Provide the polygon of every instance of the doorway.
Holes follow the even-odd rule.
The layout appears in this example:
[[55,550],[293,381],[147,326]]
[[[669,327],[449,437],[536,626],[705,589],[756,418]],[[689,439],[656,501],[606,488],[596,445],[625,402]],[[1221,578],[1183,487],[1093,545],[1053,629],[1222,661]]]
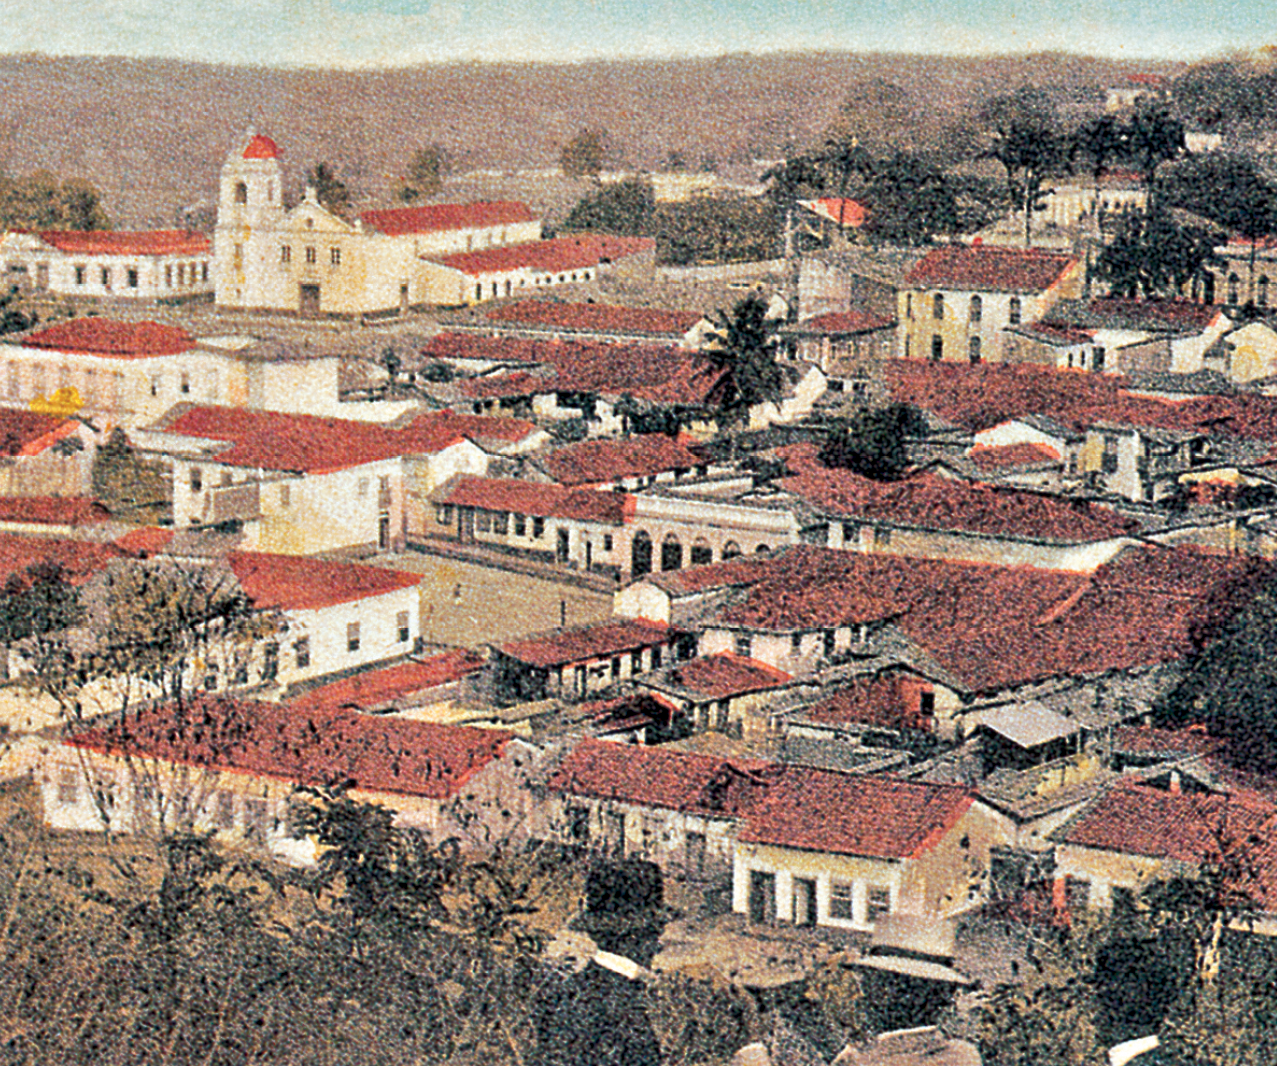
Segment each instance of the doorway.
[[775,873],[754,870],[750,872],[749,889],[749,916],[752,921],[758,923],[775,923],[777,911],[776,912]]
[[320,286],[313,284],[300,284],[299,313],[303,316],[316,316],[320,314],[321,302]]

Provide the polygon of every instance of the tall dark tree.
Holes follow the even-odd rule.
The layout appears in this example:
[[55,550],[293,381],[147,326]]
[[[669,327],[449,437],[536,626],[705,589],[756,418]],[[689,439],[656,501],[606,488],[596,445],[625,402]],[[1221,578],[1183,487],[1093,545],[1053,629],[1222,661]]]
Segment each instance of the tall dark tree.
[[607,153],[608,134],[600,129],[586,127],[582,129],[561,148],[560,155],[560,167],[564,175],[575,178],[586,177],[597,178],[603,168]]
[[921,411],[907,403],[892,403],[883,408],[863,408],[843,427],[832,430],[824,442],[819,457],[826,466],[846,468],[874,480],[888,481],[900,478],[909,467],[908,441],[925,435],[926,423]]
[[344,217],[350,210],[350,194],[346,185],[338,178],[334,169],[326,162],[320,161],[307,174],[306,180],[308,186],[314,189],[319,203],[333,213]]
[[1094,193],[1093,213],[1098,225],[1102,217],[1100,205],[1100,182],[1113,162],[1119,159],[1125,147],[1125,141],[1118,120],[1113,115],[1104,115],[1088,121],[1076,130],[1072,137],[1071,150],[1073,154],[1082,156],[1093,179]]
[[870,173],[867,192],[869,213],[865,228],[873,238],[895,244],[920,245],[929,243],[935,235],[952,233],[958,228],[958,213],[956,199],[944,173],[916,155],[902,152],[874,164]]
[[655,232],[656,203],[651,183],[640,179],[632,179],[593,188],[573,208],[561,226],[564,231],[589,231],[628,236],[650,236]]
[[1025,246],[1032,245],[1032,212],[1040,207],[1045,178],[1068,168],[1068,145],[1049,97],[1041,90],[1026,87],[1009,96],[999,97],[987,102],[981,115],[989,129],[992,142],[986,155],[997,160],[1005,169],[1010,196],[1023,213]]
[[727,427],[748,422],[750,408],[763,403],[779,403],[783,396],[787,378],[784,368],[777,361],[778,343],[776,334],[777,324],[767,317],[767,302],[759,293],[753,293],[736,304],[730,314],[720,310],[716,312],[709,346],[703,353],[713,366],[723,372],[717,391],[718,416]]
[[1185,133],[1183,124],[1173,117],[1165,107],[1157,104],[1140,104],[1122,130],[1126,153],[1139,170],[1146,189],[1151,210],[1155,203],[1157,168],[1179,157],[1185,152]]
[[1130,211],[1120,217],[1117,232],[1101,253],[1096,264],[1096,274],[1107,284],[1114,295],[1132,298],[1175,297],[1204,278],[1207,266],[1220,264],[1212,236],[1198,228],[1180,225],[1165,211],[1156,208],[1150,212]]
[[447,154],[441,145],[434,144],[416,151],[409,162],[406,175],[399,191],[400,198],[405,202],[412,203],[429,198],[439,193],[442,189],[449,166]]

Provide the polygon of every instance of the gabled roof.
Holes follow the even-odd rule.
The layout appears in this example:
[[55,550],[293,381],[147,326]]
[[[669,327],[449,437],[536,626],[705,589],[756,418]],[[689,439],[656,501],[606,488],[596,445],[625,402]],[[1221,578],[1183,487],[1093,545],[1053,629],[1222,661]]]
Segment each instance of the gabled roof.
[[416,440],[445,440],[450,443],[461,436],[476,441],[493,442],[506,445],[519,443],[543,431],[534,422],[512,417],[461,414],[450,410],[424,412],[416,416],[404,426],[402,432]]
[[808,210],[821,217],[846,227],[860,228],[864,223],[869,213],[863,205],[856,201],[848,198],[827,197],[813,200],[800,200],[799,203]]
[[118,722],[89,729],[66,741],[71,745],[114,754],[142,754],[174,763],[263,776],[312,785],[349,785],[362,790],[443,799],[455,796],[468,779],[501,754],[512,737],[509,732],[428,723],[391,716],[372,716],[342,711],[297,708],[284,704],[197,697],[183,712],[181,719],[172,707],[148,708],[126,714]]
[[1030,442],[1022,442],[1014,444],[998,446],[977,446],[970,451],[969,457],[974,464],[983,471],[996,472],[1010,468],[1047,465],[1059,465],[1062,458],[1057,450],[1045,444]]
[[845,469],[811,467],[792,477],[777,480],[777,485],[825,512],[875,523],[1053,543],[1078,544],[1104,540],[1132,533],[1137,524],[1108,509],[1084,503],[1065,502],[1051,496],[921,474],[895,482],[877,482]]
[[561,486],[513,479],[485,478],[467,475],[461,475],[451,480],[431,497],[435,503],[476,508],[488,511],[543,517],[554,517],[621,526],[628,506],[632,506],[631,497],[615,492],[565,488]]
[[608,439],[585,440],[556,449],[539,460],[540,467],[555,481],[563,485],[608,483],[631,476],[653,476],[661,473],[690,470],[704,463],[703,459],[678,440],[664,434],[652,433],[612,440]]
[[211,253],[211,243],[208,237],[196,231],[186,230],[119,231],[89,231],[49,230],[39,232],[40,239],[63,253],[76,255],[153,256],[180,255],[202,256]]
[[29,456],[39,454],[58,440],[74,432],[79,423],[73,420],[19,408],[0,407],[0,456]]
[[112,514],[104,505],[90,498],[78,497],[31,496],[27,497],[0,497],[0,522],[21,523],[67,526],[80,526],[100,523],[110,520]]
[[920,857],[939,843],[973,804],[975,796],[966,788],[909,781],[883,775],[859,775],[789,766],[747,815],[739,836],[741,842],[897,861]]
[[639,683],[654,689],[671,693],[695,702],[724,699],[772,689],[786,684],[792,680],[792,676],[758,660],[724,652],[714,655],[692,659],[641,679]]
[[590,303],[570,303],[551,300],[523,300],[490,309],[485,314],[486,321],[503,325],[534,327],[542,326],[571,332],[665,335],[682,336],[705,317],[696,313],[652,308]]
[[947,289],[979,292],[1040,293],[1055,285],[1078,262],[1074,256],[1038,250],[952,244],[931,249],[909,272],[905,280],[906,287],[918,289]]
[[391,237],[407,235],[469,229],[477,229],[536,221],[537,217],[525,203],[514,201],[479,201],[467,203],[449,203],[365,211],[360,216],[361,223]]
[[144,358],[180,354],[193,348],[196,340],[183,328],[146,321],[121,321],[96,317],[83,317],[69,320],[28,335],[20,343],[25,347],[106,356],[116,358]]
[[553,273],[595,267],[603,263],[655,251],[655,240],[644,237],[619,237],[607,235],[582,234],[496,247],[444,256],[439,260],[443,265],[472,277],[487,274],[497,274],[522,269]]
[[364,672],[311,689],[296,699],[289,701],[289,706],[299,710],[316,708],[328,710],[373,711],[396,701],[410,699],[420,693],[459,681],[487,665],[483,656],[470,649],[455,649],[426,659],[409,661]]
[[112,561],[126,557],[126,552],[115,545],[85,541],[0,533],[0,584],[38,564],[52,564],[59,567],[72,585],[79,585],[105,569]]
[[315,610],[377,596],[416,586],[422,581],[420,574],[298,556],[239,551],[230,553],[227,561],[238,582],[258,609]]
[[896,321],[891,318],[862,311],[851,311],[823,313],[781,328],[786,335],[808,336],[841,336],[872,332],[894,328]]
[[547,785],[550,791],[664,809],[711,818],[734,819],[740,817],[766,787],[767,771],[762,763],[735,763],[726,759],[683,753],[657,747],[626,745],[586,738],[569,754]]
[[551,634],[508,642],[500,646],[500,652],[506,656],[535,667],[550,668],[595,659],[607,658],[650,647],[665,645],[675,636],[676,631],[661,623],[644,620],[604,621],[590,626],[562,630]]
[[926,683],[916,676],[899,670],[890,670],[879,674],[856,677],[840,684],[816,703],[800,709],[797,717],[826,725],[858,724],[887,728],[924,728],[926,724],[916,718],[917,699],[910,700],[908,689],[925,687]]
[[1104,297],[1087,301],[1081,300],[1060,301],[1043,317],[1043,324],[1054,327],[1090,329],[1108,329],[1181,333],[1200,333],[1224,315],[1224,310],[1217,305],[1196,303],[1188,300],[1157,300]]

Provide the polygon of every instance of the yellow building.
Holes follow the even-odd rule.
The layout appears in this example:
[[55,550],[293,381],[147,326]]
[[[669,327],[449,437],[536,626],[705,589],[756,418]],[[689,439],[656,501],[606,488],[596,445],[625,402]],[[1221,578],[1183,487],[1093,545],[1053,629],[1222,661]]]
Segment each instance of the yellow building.
[[1080,261],[1071,255],[1038,250],[954,244],[933,249],[908,272],[898,298],[899,357],[976,363],[1005,361],[1006,349],[1004,329],[1040,320],[1059,299],[1081,297],[1082,269]]

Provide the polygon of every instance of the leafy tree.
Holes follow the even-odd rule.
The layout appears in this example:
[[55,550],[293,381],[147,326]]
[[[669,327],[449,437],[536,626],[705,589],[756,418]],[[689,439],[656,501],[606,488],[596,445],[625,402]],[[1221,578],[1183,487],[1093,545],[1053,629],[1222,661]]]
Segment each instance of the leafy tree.
[[437,143],[415,151],[409,163],[405,180],[399,191],[399,196],[403,201],[411,203],[434,196],[442,190],[445,176],[450,168],[445,150]]
[[921,412],[910,404],[893,403],[881,408],[864,408],[855,415],[844,428],[832,431],[826,439],[819,456],[825,466],[846,468],[875,480],[896,480],[909,468],[908,440],[926,434],[926,424]]
[[583,128],[569,141],[562,148],[560,154],[560,167],[564,175],[575,178],[588,177],[597,178],[603,168],[607,152],[607,135],[605,131],[593,128]]
[[953,233],[958,228],[958,212],[956,199],[943,173],[916,155],[899,153],[874,164],[870,174],[867,195],[870,211],[865,228],[874,238],[897,244],[920,245],[929,243],[936,233]]
[[1227,739],[1230,757],[1240,766],[1266,772],[1277,769],[1277,588],[1270,585],[1262,589],[1243,610],[1225,624],[1216,636],[1191,658],[1181,681],[1154,704],[1154,716],[1160,724],[1202,723],[1213,734]]
[[660,204],[656,210],[655,229],[658,262],[678,264],[747,261],[767,258],[775,254],[777,239],[777,217],[767,202],[747,199],[702,198],[680,203]]
[[41,170],[19,178],[0,177],[0,228],[20,227],[37,230],[50,229],[73,230],[101,230],[110,228],[110,222],[102,206],[100,193],[92,184],[81,178],[60,179],[48,171]]
[[60,566],[50,563],[38,563],[8,577],[0,597],[0,679],[8,678],[10,652],[13,647],[32,638],[61,634],[81,621],[83,614],[76,590]]
[[1167,212],[1156,208],[1150,212],[1130,211],[1120,216],[1117,232],[1101,253],[1096,264],[1097,275],[1107,283],[1113,294],[1126,297],[1173,297],[1204,277],[1207,266],[1220,264],[1212,236],[1198,228],[1179,225]]
[[0,334],[25,331],[34,327],[38,321],[38,315],[34,312],[24,312],[19,305],[20,296],[17,285],[10,287],[8,292],[0,296]]
[[752,293],[736,304],[730,314],[719,309],[714,316],[714,329],[704,355],[723,375],[717,388],[719,417],[726,426],[740,425],[748,420],[750,409],[762,403],[779,403],[787,381],[785,371],[777,361],[778,346],[775,323],[767,318],[767,303],[759,293]]
[[335,170],[327,163],[320,160],[307,174],[306,181],[308,186],[314,189],[319,203],[328,210],[338,215],[345,216],[350,210],[350,194],[346,185],[337,176]]
[[1125,138],[1116,118],[1111,115],[1104,115],[1088,121],[1076,130],[1072,137],[1071,154],[1083,156],[1089,163],[1089,170],[1093,178],[1095,199],[1093,209],[1097,222],[1101,221],[1100,196],[1100,182],[1112,163],[1120,158],[1125,148]]
[[852,83],[840,107],[831,132],[831,140],[851,142],[874,153],[892,153],[909,148],[910,133],[917,126],[907,91],[898,85],[881,78],[871,78]]
[[564,231],[589,231],[628,236],[648,236],[655,232],[656,205],[651,183],[640,179],[630,179],[609,185],[598,187],[589,192],[574,206],[561,227]]
[[1026,247],[1032,243],[1032,212],[1040,206],[1044,179],[1068,167],[1068,146],[1060,128],[1058,118],[1047,94],[1040,90],[1026,87],[1009,96],[995,98],[985,105],[982,116],[992,132],[993,143],[987,154],[1001,163],[1006,172],[1009,193],[1024,215],[1024,236]]
[[159,465],[141,460],[124,430],[117,426],[112,429],[106,440],[96,451],[91,469],[91,482],[93,495],[115,514],[140,511],[168,505],[168,481]]
[[871,172],[872,161],[867,150],[860,146],[856,138],[843,135],[829,138],[826,142],[822,162],[832,173],[839,204],[839,212],[836,220],[841,234],[844,227],[845,202],[854,179],[866,177]]
[[1122,130],[1126,152],[1140,171],[1152,208],[1156,187],[1155,180],[1158,167],[1179,157],[1185,150],[1185,134],[1183,125],[1161,105],[1140,105]]

